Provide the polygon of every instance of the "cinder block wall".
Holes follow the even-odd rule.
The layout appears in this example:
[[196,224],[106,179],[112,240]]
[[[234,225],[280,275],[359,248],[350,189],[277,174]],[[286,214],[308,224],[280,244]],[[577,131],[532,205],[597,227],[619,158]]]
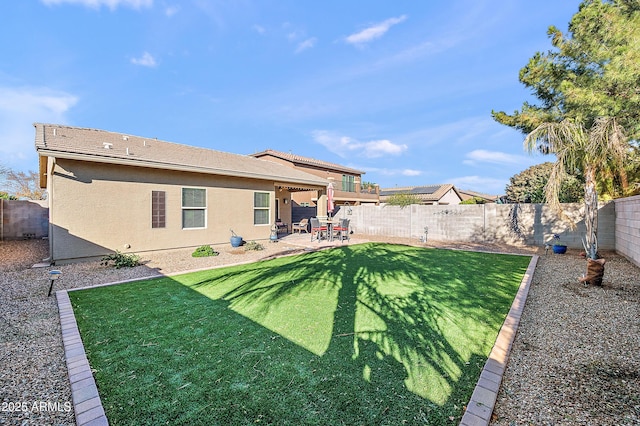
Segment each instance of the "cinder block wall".
[[631,197],[615,200],[615,211],[616,215],[615,228],[616,250],[625,256],[636,265],[640,267],[640,195]]
[[8,240],[22,239],[26,237],[33,238],[41,238],[47,236],[49,231],[48,220],[48,202],[45,200],[0,200],[2,204],[0,207],[0,238]]
[[[458,241],[521,244],[542,246],[546,243],[553,243],[553,234],[559,234],[561,242],[572,248],[582,248],[582,237],[585,232],[585,225],[582,219],[584,208],[582,204],[563,204],[566,216],[575,223],[576,228],[572,229],[570,224],[560,218],[559,214],[544,204],[485,204],[483,205],[437,205],[433,206],[413,205],[407,207],[362,205],[352,207],[352,214],[347,216],[345,211],[337,211],[335,216],[351,218],[351,226],[355,233],[420,239],[424,238],[442,241]],[[599,249],[615,249],[616,240],[615,223],[615,204],[611,202],[600,205],[598,219]]]

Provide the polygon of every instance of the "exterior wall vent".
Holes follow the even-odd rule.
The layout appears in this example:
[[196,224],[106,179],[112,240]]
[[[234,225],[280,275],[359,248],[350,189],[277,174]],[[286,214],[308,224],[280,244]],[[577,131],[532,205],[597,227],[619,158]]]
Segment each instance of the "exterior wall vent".
[[103,145],[104,148],[107,149],[112,149],[113,144],[112,143],[108,143],[104,142]]
[[125,142],[126,141],[130,138],[128,136],[124,135],[123,134],[122,138]]

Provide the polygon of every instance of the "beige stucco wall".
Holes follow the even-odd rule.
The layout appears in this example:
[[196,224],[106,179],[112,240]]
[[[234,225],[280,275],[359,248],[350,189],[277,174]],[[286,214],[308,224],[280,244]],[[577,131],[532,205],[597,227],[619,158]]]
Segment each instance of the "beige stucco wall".
[[283,190],[278,190],[275,194],[276,199],[276,203],[278,203],[278,207],[277,211],[279,217],[276,217],[275,212],[273,217],[276,219],[280,218],[279,219],[290,226],[291,222],[291,212],[292,204],[291,202],[293,194],[285,189],[281,189]]
[[461,200],[459,196],[457,194],[453,189],[450,189],[445,195],[441,197],[438,203],[439,204],[451,205],[455,205],[460,204]]
[[[58,159],[53,176],[49,177],[50,199],[50,234],[53,260],[59,260],[102,255],[115,251],[140,253],[145,251],[199,246],[205,244],[228,244],[232,229],[246,240],[269,240],[271,224],[275,221],[275,190],[272,182],[172,171]],[[182,229],[181,189],[185,187],[207,189],[206,225],[205,229]],[[256,191],[270,193],[270,225],[253,225],[253,198]],[[166,228],[151,228],[151,195],[152,191],[166,191]],[[281,218],[290,220],[290,207],[281,210]]]

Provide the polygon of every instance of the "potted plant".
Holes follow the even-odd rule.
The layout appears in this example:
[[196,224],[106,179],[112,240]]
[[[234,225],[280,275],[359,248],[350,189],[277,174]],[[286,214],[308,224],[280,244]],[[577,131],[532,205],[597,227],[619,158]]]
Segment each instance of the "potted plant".
[[560,242],[560,235],[556,234],[554,234],[553,239],[554,237],[553,252],[557,254],[562,254],[566,253],[567,247],[566,245]]
[[233,230],[230,230],[232,235],[230,238],[230,242],[232,247],[240,247],[242,243],[242,237],[237,235]]

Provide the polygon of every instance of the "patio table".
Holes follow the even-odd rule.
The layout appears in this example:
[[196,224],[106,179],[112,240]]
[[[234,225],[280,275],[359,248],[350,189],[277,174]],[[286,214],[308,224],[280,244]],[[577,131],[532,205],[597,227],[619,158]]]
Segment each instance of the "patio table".
[[326,225],[327,227],[327,240],[329,241],[333,241],[333,225],[335,224],[339,224],[339,220],[334,218],[328,219],[330,218],[321,218],[323,219],[319,219],[320,224],[322,225]]

